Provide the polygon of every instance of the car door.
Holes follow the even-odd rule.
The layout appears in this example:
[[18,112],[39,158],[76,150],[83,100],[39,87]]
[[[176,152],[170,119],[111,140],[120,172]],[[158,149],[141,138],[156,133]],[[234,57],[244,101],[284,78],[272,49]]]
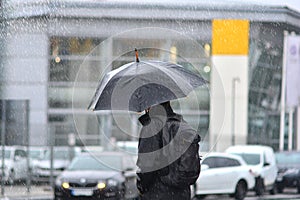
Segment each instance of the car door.
[[218,161],[218,167],[223,170],[219,173],[218,180],[218,182],[220,191],[226,192],[226,193],[230,192],[234,192],[237,181],[237,180],[239,177],[240,169],[242,169],[238,166],[242,165],[235,159],[231,158],[227,158],[223,157],[225,158],[220,158]]
[[201,172],[199,181],[200,189],[207,191],[211,191],[211,193],[225,193],[234,192],[235,184],[236,184],[236,180],[238,177],[240,163],[236,160],[231,158],[221,157],[210,157],[206,159],[201,163],[207,165],[210,167],[206,170]]
[[268,186],[274,184],[277,175],[277,171],[276,166],[274,162],[274,156],[271,151],[265,150],[263,155],[264,159],[263,158],[264,162],[263,170],[264,176],[264,182],[265,186]]
[[199,190],[206,191],[208,192],[209,191],[217,190],[220,186],[218,181],[216,181],[218,176],[222,169],[217,167],[217,164],[219,157],[208,157],[203,160],[202,165],[207,165],[209,168],[202,171],[201,172],[199,178],[197,182],[197,187],[199,187]]

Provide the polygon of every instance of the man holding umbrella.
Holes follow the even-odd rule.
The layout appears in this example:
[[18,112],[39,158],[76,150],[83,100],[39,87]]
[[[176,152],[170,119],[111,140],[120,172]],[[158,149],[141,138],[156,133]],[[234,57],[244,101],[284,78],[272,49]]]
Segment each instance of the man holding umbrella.
[[[140,134],[138,152],[138,157],[137,164],[139,168],[137,185],[140,192],[142,200],[178,200],[190,200],[190,185],[196,182],[200,172],[200,161],[198,153],[200,137],[183,119],[181,115],[174,113],[169,101],[151,107],[145,111],[145,114],[139,118],[139,120],[143,126]],[[183,138],[188,142],[185,144],[181,145],[179,141]]]
[[169,101],[187,96],[191,91],[200,86],[204,85],[208,82],[193,72],[179,65],[173,63],[158,61],[139,61],[136,49],[136,62],[129,63],[109,72],[103,77],[89,106],[93,110],[126,110],[140,112],[145,110],[145,114],[138,119],[143,125],[140,136],[139,143],[139,151],[137,164],[139,168],[138,177],[138,187],[141,193],[141,198],[145,200],[149,199],[157,200],[190,199],[190,185],[196,181],[200,172],[200,159],[198,153],[200,137],[195,130],[190,127],[182,118],[182,116],[173,112]]

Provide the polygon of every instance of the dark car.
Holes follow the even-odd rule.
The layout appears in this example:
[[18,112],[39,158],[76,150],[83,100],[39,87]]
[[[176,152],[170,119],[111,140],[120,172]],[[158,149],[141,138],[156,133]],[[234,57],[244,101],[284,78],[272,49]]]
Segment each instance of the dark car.
[[279,170],[276,182],[278,192],[282,193],[285,187],[286,188],[297,188],[297,192],[300,193],[300,151],[291,151],[287,152],[277,152],[276,155],[277,165]]
[[76,199],[124,199],[133,199],[138,198],[138,192],[136,186],[136,180],[135,165],[131,156],[125,153],[119,152],[103,152],[93,153],[87,152],[75,157],[67,169],[60,175],[56,178],[54,194],[56,200],[69,199],[67,200]]

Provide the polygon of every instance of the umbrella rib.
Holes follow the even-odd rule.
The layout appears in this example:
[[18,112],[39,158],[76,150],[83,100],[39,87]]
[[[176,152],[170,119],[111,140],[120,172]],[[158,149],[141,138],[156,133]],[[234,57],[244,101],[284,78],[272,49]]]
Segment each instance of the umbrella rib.
[[[88,109],[90,109],[94,110],[98,102],[99,97],[100,97],[102,92],[105,88],[105,87],[112,77],[116,75],[117,73],[121,72],[130,65],[134,63],[135,62],[130,62],[132,63],[129,63],[105,74],[102,80],[97,88],[99,88],[96,91],[94,96],[89,106],[88,105]],[[99,87],[100,86],[102,87]]]

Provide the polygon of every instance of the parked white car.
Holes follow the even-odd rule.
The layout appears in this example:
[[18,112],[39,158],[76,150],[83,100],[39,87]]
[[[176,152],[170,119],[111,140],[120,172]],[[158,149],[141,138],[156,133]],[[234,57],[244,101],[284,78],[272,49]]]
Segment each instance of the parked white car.
[[33,169],[33,181],[42,182],[48,182],[50,181],[51,173],[51,169],[54,178],[58,176],[64,170],[68,167],[70,163],[73,158],[81,153],[82,149],[78,147],[71,148],[67,147],[54,147],[53,150],[53,168],[52,170],[51,168],[51,152],[49,148],[47,150],[44,157],[37,163]]
[[276,160],[274,152],[272,148],[268,146],[258,145],[238,145],[236,146],[232,146],[227,148],[226,152],[229,153],[241,156],[249,166],[251,166],[255,176],[256,183],[254,189],[257,195],[263,195],[264,191],[268,191],[272,194],[276,193],[276,187],[275,183],[277,175],[278,169],[276,164]]
[[[28,170],[27,163],[27,155],[25,147],[19,146],[5,146],[4,149],[4,154],[2,152],[2,147],[0,147],[0,167],[1,165],[1,168],[4,163],[4,177],[2,177],[2,173],[0,173],[1,178],[3,178],[6,183],[12,184],[17,180],[23,180],[27,178],[27,168]],[[2,162],[3,154],[4,156],[4,162],[3,164]]]
[[28,154],[30,161],[30,167],[31,169],[35,168],[35,167],[39,162],[39,161],[43,159],[47,150],[47,148],[46,147],[36,146],[30,146],[28,150]]
[[201,172],[199,177],[194,188],[195,197],[199,199],[211,194],[228,194],[238,200],[244,199],[246,195],[248,190],[254,187],[255,183],[254,175],[249,167],[241,157],[235,155],[224,153],[208,153],[204,158],[201,163]]

